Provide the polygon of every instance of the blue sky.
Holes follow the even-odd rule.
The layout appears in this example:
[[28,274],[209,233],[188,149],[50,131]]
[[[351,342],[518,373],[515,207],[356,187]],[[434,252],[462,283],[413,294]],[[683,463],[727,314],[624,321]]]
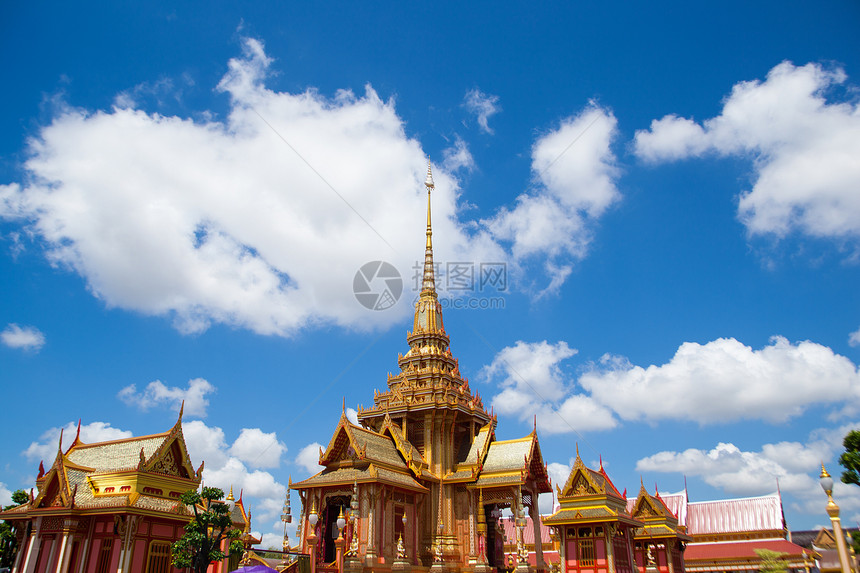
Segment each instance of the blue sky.
[[[781,487],[790,528],[810,528],[826,521],[817,475],[822,459],[834,471],[842,435],[860,421],[860,208],[859,7],[848,1],[816,6],[788,2],[630,5],[401,4],[292,6],[281,3],[104,3],[85,10],[65,3],[39,2],[4,6],[0,32],[6,85],[0,131],[0,378],[7,395],[0,496],[33,483],[40,459],[53,460],[59,429],[82,421],[84,441],[165,431],[186,399],[186,435],[195,465],[206,459],[206,482],[243,489],[255,512],[254,528],[275,546],[287,478],[302,479],[313,470],[318,444],[327,444],[345,399],[348,409],[369,405],[406,346],[414,289],[414,265],[423,258],[426,160],[434,163],[434,244],[452,349],[472,387],[499,416],[499,438],[522,437],[537,419],[543,454],[556,481],[566,475],[577,441],[587,464],[602,458],[618,487],[679,491],[686,481],[692,500],[767,494]],[[389,261],[403,276],[404,292],[392,308],[368,311],[353,296],[353,275],[368,261]],[[860,490],[845,486],[834,492],[850,525],[860,519]],[[482,269],[504,269],[505,283],[479,280]]]

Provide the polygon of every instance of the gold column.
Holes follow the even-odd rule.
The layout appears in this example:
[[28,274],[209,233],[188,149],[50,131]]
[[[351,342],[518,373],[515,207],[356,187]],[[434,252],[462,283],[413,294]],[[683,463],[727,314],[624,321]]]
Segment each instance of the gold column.
[[821,484],[828,498],[828,502],[826,510],[830,518],[837,547],[842,573],[851,573],[845,535],[841,527],[841,522],[839,516],[840,509],[833,499],[832,494],[832,485],[833,481],[822,462],[822,471],[820,475]]

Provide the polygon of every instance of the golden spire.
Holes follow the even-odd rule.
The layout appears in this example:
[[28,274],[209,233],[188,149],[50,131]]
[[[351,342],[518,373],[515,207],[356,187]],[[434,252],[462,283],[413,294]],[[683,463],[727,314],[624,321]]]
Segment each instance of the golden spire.
[[[425,181],[428,197],[425,257],[423,272],[422,286],[416,306],[413,334],[422,336],[431,333],[443,334],[444,330],[440,307],[435,286],[434,266],[432,246],[431,197],[432,191],[435,187],[430,163],[428,162],[427,176]],[[443,347],[447,347],[447,339]]]
[[422,291],[431,290],[435,292],[435,285],[434,268],[432,248],[431,202],[431,193],[435,186],[432,176],[431,165],[428,160],[428,166],[427,175],[425,181],[425,186],[427,190],[427,217],[426,238],[425,257],[423,278]]
[[234,501],[233,490],[233,488],[231,484],[229,493],[226,498],[226,501]]

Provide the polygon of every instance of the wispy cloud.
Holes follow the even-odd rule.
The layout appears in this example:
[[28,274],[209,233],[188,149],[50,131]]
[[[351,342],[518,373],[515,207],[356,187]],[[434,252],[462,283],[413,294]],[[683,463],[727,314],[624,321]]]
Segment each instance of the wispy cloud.
[[17,324],[11,323],[0,333],[0,340],[5,345],[11,348],[37,352],[45,345],[45,336],[38,328],[31,326],[26,326],[22,327]]
[[499,97],[495,95],[486,94],[475,88],[466,93],[464,99],[463,106],[471,113],[475,115],[478,123],[482,131],[489,134],[494,134],[493,130],[489,126],[488,121],[491,116],[501,111],[501,107],[498,105]]

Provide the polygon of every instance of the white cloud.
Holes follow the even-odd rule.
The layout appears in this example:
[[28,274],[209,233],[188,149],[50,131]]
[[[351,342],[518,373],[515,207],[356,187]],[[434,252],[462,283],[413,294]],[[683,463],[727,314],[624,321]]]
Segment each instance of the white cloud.
[[555,486],[562,488],[566,482],[573,467],[573,460],[571,459],[568,464],[564,464],[556,462],[547,463],[547,472],[552,482],[553,490],[555,490]]
[[0,507],[4,507],[12,504],[12,495],[13,491],[8,488],[4,482],[0,482]]
[[[613,429],[621,420],[654,423],[664,420],[692,421],[700,424],[727,423],[740,420],[758,420],[779,423],[800,415],[810,407],[821,405],[834,408],[829,415],[833,420],[860,413],[860,371],[852,361],[825,346],[808,341],[793,343],[776,335],[765,348],[753,349],[732,338],[719,339],[705,344],[684,342],[667,364],[644,367],[631,364],[625,357],[605,355],[598,364],[592,364],[576,380],[564,373],[560,364],[577,353],[563,341],[553,344],[546,342],[528,343],[521,341],[500,351],[491,363],[480,371],[483,379],[498,384],[499,390],[491,402],[496,412],[526,421],[537,415],[538,428],[548,434]],[[829,391],[823,394],[813,380],[827,380]]]
[[[70,422],[61,428],[57,427],[51,428],[42,433],[38,441],[32,443],[21,453],[31,462],[45,461],[46,468],[54,461],[57,454],[61,430],[63,434],[63,450],[70,446],[76,435],[78,423]],[[83,443],[90,443],[120,439],[132,437],[132,432],[112,427],[110,423],[97,421],[81,426],[80,438]]]
[[5,345],[12,348],[38,352],[45,343],[45,336],[38,328],[31,326],[26,326],[22,327],[11,322],[0,334],[0,340]]
[[500,96],[485,94],[476,88],[467,92],[464,98],[463,106],[471,113],[475,115],[481,130],[488,134],[493,134],[493,130],[489,127],[488,122],[489,117],[499,112],[502,108],[498,105],[499,97]]
[[610,411],[587,396],[574,393],[574,387],[561,370],[560,363],[576,354],[577,350],[570,348],[564,340],[553,345],[547,342],[529,343],[519,341],[513,346],[504,348],[494,358],[492,363],[482,369],[481,376],[489,381],[495,381],[502,390],[491,399],[494,410],[502,415],[514,415],[524,422],[536,415],[538,428],[546,433],[560,433],[613,428],[616,424]]
[[[353,281],[356,271],[369,260],[391,261],[407,281],[424,245],[426,155],[417,140],[409,137],[392,101],[383,101],[370,85],[361,96],[344,90],[329,98],[312,89],[302,93],[275,92],[265,86],[271,62],[259,40],[245,40],[242,57],[231,59],[217,90],[230,97],[229,113],[224,121],[206,110],[193,114],[199,121],[135,109],[139,94],[170,91],[164,80],[119,97],[114,109],[94,111],[64,107],[28,142],[23,180],[0,186],[0,219],[19,223],[53,264],[80,274],[93,294],[110,307],[170,318],[181,333],[200,333],[215,323],[288,337],[303,329],[334,325],[365,330],[396,324],[411,312],[408,292],[387,312],[370,312],[354,298]],[[485,221],[459,220],[464,208],[455,172],[471,169],[475,163],[462,139],[445,152],[443,166],[434,165],[434,245],[437,261],[507,262],[511,271],[526,257],[551,257],[551,262],[533,258],[536,284],[545,272],[554,293],[570,271],[570,260],[585,257],[593,223],[617,197],[615,157],[608,147],[616,134],[616,121],[610,111],[592,104],[538,140],[531,151],[535,188]],[[477,98],[489,118],[491,95]]]
[[826,93],[847,80],[842,69],[829,70],[812,63],[800,67],[784,62],[771,69],[764,82],[755,80],[736,84],[724,102],[722,114],[701,124],[672,115],[653,121],[649,130],[638,131],[635,138],[636,153],[643,159],[654,162],[676,160],[712,152],[724,155],[748,155],[754,160],[755,180],[752,189],[741,193],[738,209],[739,217],[752,235],[772,234],[779,237],[795,231],[817,237],[843,238],[860,236],[860,161],[860,108],[856,101],[827,102]]
[[209,402],[205,395],[216,391],[216,388],[203,378],[189,380],[187,389],[175,387],[169,387],[160,381],[150,382],[142,393],[138,393],[135,383],[125,387],[118,393],[118,397],[127,404],[136,406],[144,411],[157,406],[167,406],[178,412],[184,400],[184,414],[190,416],[205,417]]
[[206,465],[215,468],[223,467],[227,463],[229,446],[226,442],[226,437],[223,430],[219,427],[211,427],[199,420],[183,421],[183,434],[192,463],[196,467],[205,460]]
[[308,474],[313,475],[324,469],[319,464],[319,451],[323,447],[321,443],[313,442],[302,448],[296,457],[296,464],[306,470]]
[[347,407],[345,411],[347,418],[351,423],[355,425],[359,425],[358,418],[358,413],[355,409]]
[[458,136],[453,145],[443,150],[443,167],[446,171],[453,172],[461,170],[471,171],[475,165],[474,159],[466,143]]
[[[65,108],[27,144],[26,182],[0,186],[0,218],[18,221],[41,240],[51,261],[78,273],[105,305],[171,318],[181,332],[199,332],[216,322],[267,334],[290,335],[305,327],[332,324],[368,329],[397,322],[409,312],[409,295],[391,312],[370,312],[357,302],[352,291],[354,274],[366,261],[390,260],[406,276],[423,251],[426,157],[418,141],[408,137],[391,101],[383,101],[369,85],[362,96],[344,90],[329,99],[313,90],[296,94],[270,91],[264,84],[271,62],[259,41],[246,40],[242,57],[232,59],[218,89],[230,96],[230,114],[225,122],[165,116],[129,107],[94,112]],[[458,182],[442,168],[434,168],[434,246],[440,259],[468,261],[506,260],[504,251],[479,229],[467,233],[457,219]]]
[[230,453],[250,466],[261,468],[274,468],[280,466],[280,458],[288,449],[283,442],[278,441],[275,433],[265,433],[258,428],[243,428],[230,450]]
[[[642,472],[666,472],[701,477],[705,482],[730,494],[742,496],[761,495],[776,491],[778,482],[780,491],[789,498],[789,504],[797,511],[810,514],[822,514],[826,500],[818,482],[821,460],[834,460],[842,448],[841,439],[847,432],[860,426],[856,421],[839,427],[814,430],[806,442],[783,442],[763,445],[759,451],[743,451],[732,443],[719,443],[709,450],[691,448],[682,452],[664,451],[638,460],[636,470]],[[844,511],[860,512],[860,491],[854,486],[836,483],[833,491]]]
[[[803,445],[795,442],[766,445],[761,452],[744,452],[732,443],[720,443],[709,451],[691,448],[681,452],[664,451],[637,461],[636,470],[642,472],[677,472],[690,476],[701,476],[706,483],[734,495],[762,495],[776,490],[778,479],[780,488],[788,492],[804,491],[817,484],[808,472],[813,471],[821,458],[816,451],[812,451]],[[792,471],[781,464],[782,456],[793,453],[807,462],[805,471]]]
[[[271,473],[257,469],[252,471],[248,466],[261,467],[276,467],[280,456],[286,448],[274,433],[265,433],[258,428],[243,428],[233,444],[227,444],[224,431],[220,427],[210,426],[199,420],[183,422],[183,433],[192,463],[199,465],[205,459],[203,478],[206,484],[228,491],[232,487],[237,498],[241,492],[247,507],[251,507],[258,523],[273,519],[280,514],[286,492],[286,486],[278,482]],[[270,444],[269,450],[284,449],[275,456],[267,451],[260,455],[253,447]]]
[[854,332],[850,333],[848,342],[850,346],[857,347],[855,346],[860,346],[860,328]]
[[[744,345],[733,338],[723,338],[702,345],[690,342],[682,344],[670,362],[660,366],[652,365],[645,368],[632,365],[623,358],[605,356],[601,365],[579,377],[579,384],[588,391],[593,399],[611,409],[622,419],[653,422],[666,419],[694,421],[701,424],[729,422],[744,419],[758,419],[773,422],[782,422],[799,415],[813,404],[830,404],[844,407],[840,415],[851,414],[860,403],[860,375],[856,366],[847,358],[834,353],[830,348],[808,341],[793,344],[782,337],[772,337],[770,344],[759,350]],[[823,394],[815,381],[827,380],[829,391]]]
[[591,234],[591,225],[620,195],[615,185],[619,173],[610,146],[617,133],[617,121],[610,110],[602,108],[592,103],[580,114],[563,120],[559,128],[544,135],[534,145],[532,151],[532,169],[536,186],[532,192],[520,195],[513,209],[502,208],[494,217],[485,221],[497,239],[511,242],[512,255],[517,260],[536,255],[548,256],[547,271],[555,264],[551,260],[563,255],[581,260],[586,254]]

